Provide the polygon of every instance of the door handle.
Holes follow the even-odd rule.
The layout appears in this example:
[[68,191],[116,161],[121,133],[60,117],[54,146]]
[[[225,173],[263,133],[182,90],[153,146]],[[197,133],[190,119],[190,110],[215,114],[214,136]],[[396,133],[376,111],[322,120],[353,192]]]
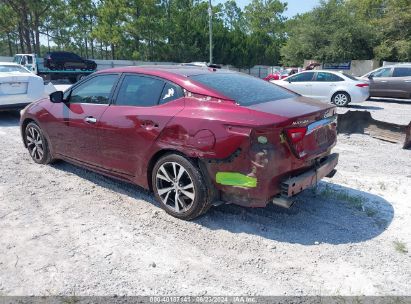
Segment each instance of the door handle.
[[386,83],[388,81],[382,80],[379,82]]
[[405,80],[406,83],[411,83],[411,80]]
[[83,120],[87,123],[91,124],[95,124],[97,122],[96,118],[92,117],[93,116],[89,116],[87,117]]

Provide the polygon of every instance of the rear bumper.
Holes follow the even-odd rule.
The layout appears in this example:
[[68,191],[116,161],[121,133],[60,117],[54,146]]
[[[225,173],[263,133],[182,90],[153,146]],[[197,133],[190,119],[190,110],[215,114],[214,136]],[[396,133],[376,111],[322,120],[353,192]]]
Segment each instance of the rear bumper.
[[[210,187],[219,194],[211,199],[219,202],[240,205],[246,207],[264,207],[269,203],[273,203],[287,208],[292,205],[293,197],[302,191],[315,185],[324,177],[332,177],[335,172],[335,168],[338,162],[338,154],[335,153],[322,156],[313,162],[311,166],[304,169],[297,169],[278,175],[272,175],[273,169],[269,166],[263,166],[260,168],[261,172],[256,172],[255,178],[246,175],[242,176],[244,180],[241,185],[220,185],[211,181],[210,186],[214,184],[218,188]],[[254,181],[254,184],[248,183],[243,183],[250,181]],[[209,168],[209,163],[204,166]],[[241,181],[237,180],[238,184]]]
[[325,177],[329,175],[333,175],[335,167],[338,163],[338,154],[334,153],[321,160],[321,163],[316,164],[315,168],[309,170],[297,176],[289,178],[281,183],[281,196],[286,197],[291,197],[299,193],[304,190],[313,186],[320,180]]
[[370,96],[369,91],[368,89],[358,89],[350,94],[351,99],[351,103],[360,103],[366,101],[369,97]]

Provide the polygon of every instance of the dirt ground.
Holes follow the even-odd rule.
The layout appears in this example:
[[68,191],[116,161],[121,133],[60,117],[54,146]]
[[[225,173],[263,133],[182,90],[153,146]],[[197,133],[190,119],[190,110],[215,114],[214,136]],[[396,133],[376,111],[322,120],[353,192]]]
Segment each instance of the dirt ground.
[[[63,162],[47,166],[37,165],[31,160],[20,139],[17,114],[0,113],[0,295],[292,295],[411,295],[411,150],[401,150],[401,145],[388,143],[363,135],[340,135],[335,151],[341,153],[338,171],[333,179],[324,179],[315,191],[307,191],[300,196],[297,204],[287,211],[271,205],[261,209],[248,209],[232,205],[214,207],[204,216],[190,223],[174,219],[161,210],[151,194],[136,186],[116,181]],[[378,103],[366,106],[385,107]],[[401,105],[411,110],[411,105]]]

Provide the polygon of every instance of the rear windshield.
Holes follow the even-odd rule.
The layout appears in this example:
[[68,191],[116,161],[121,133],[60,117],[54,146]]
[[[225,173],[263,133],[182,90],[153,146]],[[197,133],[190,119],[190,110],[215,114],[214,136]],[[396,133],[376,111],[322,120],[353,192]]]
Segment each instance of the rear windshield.
[[240,74],[216,73],[214,74],[204,74],[191,76],[192,79],[210,88],[215,90],[232,99],[242,106],[248,106],[266,102],[295,97],[297,95],[286,90],[271,83],[252,76]]
[[26,69],[24,68],[19,66],[9,65],[0,65],[0,73],[5,72],[14,72],[27,73],[31,73]]
[[342,74],[346,77],[352,80],[358,80],[358,79],[351,75],[343,72]]

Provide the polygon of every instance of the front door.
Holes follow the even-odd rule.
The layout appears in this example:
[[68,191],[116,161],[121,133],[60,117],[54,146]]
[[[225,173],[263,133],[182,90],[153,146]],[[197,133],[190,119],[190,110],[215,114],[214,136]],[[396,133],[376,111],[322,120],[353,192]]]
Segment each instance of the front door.
[[289,89],[304,96],[311,97],[312,95],[312,89],[314,72],[303,72],[289,77],[282,81],[288,82],[289,83],[285,86]]
[[65,92],[64,97],[66,102],[62,103],[54,104],[50,111],[54,119],[49,124],[49,135],[57,153],[72,159],[96,166],[101,166],[103,162],[101,157],[98,130],[102,125],[100,119],[105,111],[108,109],[112,94],[119,77],[119,74],[106,74],[93,77]]
[[104,166],[117,173],[125,174],[132,176],[146,174],[140,169],[147,165],[149,152],[162,130],[173,117],[184,108],[183,90],[179,86],[162,79],[138,74],[125,74],[122,79],[113,104],[104,113],[101,119],[102,129],[100,130],[101,138],[101,149],[105,162]]
[[393,92],[392,91],[391,85],[392,75],[392,68],[382,68],[370,74],[372,77],[369,84],[370,86],[370,96],[381,97],[391,97]]

